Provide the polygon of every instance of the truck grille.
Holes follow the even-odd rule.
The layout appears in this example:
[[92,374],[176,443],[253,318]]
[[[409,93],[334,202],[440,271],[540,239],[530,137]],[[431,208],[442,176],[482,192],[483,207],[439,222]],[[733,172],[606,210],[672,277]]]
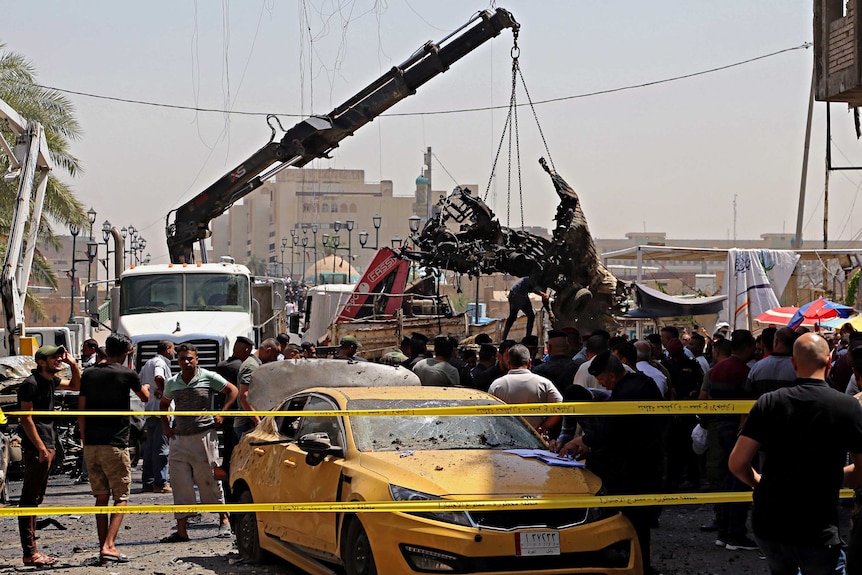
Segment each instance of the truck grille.
[[[206,369],[213,370],[220,360],[219,357],[220,346],[218,340],[188,340],[190,341],[176,342],[177,346],[183,343],[189,343],[194,345],[198,349],[199,366]],[[135,359],[136,370],[139,371],[148,360],[157,354],[158,345],[159,341],[144,341],[138,343],[136,353],[136,361]],[[171,361],[172,372],[177,373],[180,369],[176,358]]]

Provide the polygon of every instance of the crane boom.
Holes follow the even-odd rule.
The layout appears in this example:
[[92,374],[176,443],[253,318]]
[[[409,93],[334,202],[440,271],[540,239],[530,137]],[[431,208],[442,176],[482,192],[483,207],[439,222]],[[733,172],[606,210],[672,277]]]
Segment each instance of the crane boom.
[[[508,27],[517,35],[519,27],[512,14],[498,7],[494,12],[482,11],[460,28],[439,42],[427,42],[403,63],[393,68],[325,116],[311,116],[287,130],[281,140],[275,142],[275,130],[270,142],[187,203],[168,214],[166,222],[167,242],[172,263],[189,263],[193,261],[194,243],[210,236],[209,223],[215,218],[227,211],[234,203],[260,186],[279,171],[291,166],[301,167],[318,158],[325,158],[341,141],[403,99],[415,93],[416,89],[447,69],[454,63]],[[206,257],[202,249],[202,260]],[[478,20],[476,24],[464,30]]]
[[[0,145],[8,159],[8,171],[2,176],[11,180],[17,178],[19,183],[11,220],[7,246],[0,275],[0,299],[3,309],[5,334],[0,343],[0,356],[13,355],[18,353],[17,339],[24,335],[24,305],[29,282],[30,270],[34,254],[48,177],[53,165],[51,160],[43,127],[38,122],[26,120],[4,101],[0,99],[0,118],[17,138],[13,148],[0,133]],[[29,234],[26,228],[29,221]]]

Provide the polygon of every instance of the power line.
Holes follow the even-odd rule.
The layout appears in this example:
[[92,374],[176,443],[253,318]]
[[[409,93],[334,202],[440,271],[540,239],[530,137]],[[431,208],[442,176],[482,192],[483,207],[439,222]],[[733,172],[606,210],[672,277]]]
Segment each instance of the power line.
[[[811,48],[812,44],[807,42],[797,46],[788,48],[729,64],[683,75],[653,81],[586,93],[534,101],[532,105],[539,105],[584,98],[649,87],[678,81],[722,71],[744,65],[792,51]],[[253,116],[265,116],[273,114],[285,117],[303,118],[303,114],[282,113],[216,109],[148,101],[104,95],[37,84],[32,84],[36,87],[67,94],[131,104],[199,112]],[[508,109],[509,105],[492,106],[423,112],[382,114],[381,116],[421,116],[476,112],[503,109]],[[522,106],[529,104],[518,104]]]

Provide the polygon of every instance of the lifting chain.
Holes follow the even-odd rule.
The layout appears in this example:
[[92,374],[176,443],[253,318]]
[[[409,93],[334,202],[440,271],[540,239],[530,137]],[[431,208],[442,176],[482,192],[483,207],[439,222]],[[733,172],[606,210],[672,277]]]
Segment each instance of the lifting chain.
[[541,138],[550,166],[555,169],[554,163],[548,147],[547,142],[519,64],[520,49],[518,45],[518,32],[516,29],[513,33],[514,38],[510,54],[512,59],[511,90],[508,113],[494,159],[491,172],[483,199],[487,203],[488,198],[504,142],[508,141],[508,155],[509,169],[507,177],[506,225],[510,227],[513,157],[514,146],[514,159],[517,175],[521,228],[524,229],[523,184],[522,180],[520,154],[520,140],[518,114],[517,87],[519,77],[524,90]]

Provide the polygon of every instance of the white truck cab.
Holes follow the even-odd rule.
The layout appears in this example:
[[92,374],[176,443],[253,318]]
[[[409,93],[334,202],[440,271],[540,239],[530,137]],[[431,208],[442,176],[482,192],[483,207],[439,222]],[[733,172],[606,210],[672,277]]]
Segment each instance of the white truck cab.
[[113,325],[116,331],[129,336],[135,347],[135,368],[139,369],[155,353],[159,340],[170,340],[176,344],[191,343],[197,347],[200,367],[211,368],[229,356],[236,338],[242,336],[255,340],[255,328],[253,298],[253,279],[247,267],[228,261],[218,263],[174,264],[148,265],[125,270],[120,279],[119,315]]

